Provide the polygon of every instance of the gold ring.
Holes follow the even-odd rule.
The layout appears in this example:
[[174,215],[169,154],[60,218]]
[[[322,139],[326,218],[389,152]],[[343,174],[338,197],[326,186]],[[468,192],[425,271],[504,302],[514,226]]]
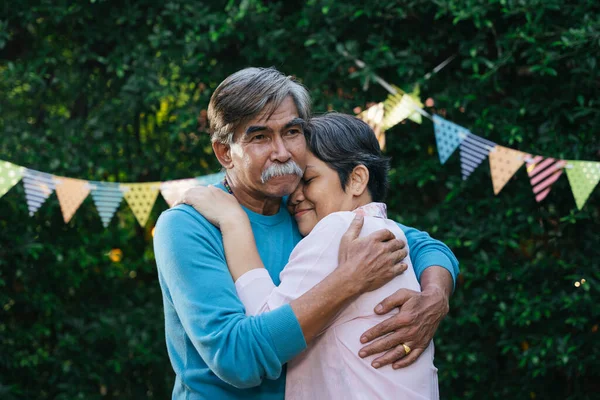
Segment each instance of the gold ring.
[[406,355],[408,355],[409,354],[411,350],[410,347],[405,344],[402,344],[403,347],[405,351]]

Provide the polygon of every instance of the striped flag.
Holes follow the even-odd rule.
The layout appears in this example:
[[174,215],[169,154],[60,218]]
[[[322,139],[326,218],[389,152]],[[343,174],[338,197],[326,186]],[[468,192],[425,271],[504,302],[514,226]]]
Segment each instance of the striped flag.
[[25,169],[22,179],[24,183],[25,193],[30,216],[33,216],[50,195],[52,194],[55,188],[55,183],[52,175],[47,173],[37,171],[29,169]]
[[103,226],[106,228],[109,224],[114,214],[122,201],[123,194],[118,183],[100,182],[90,182],[91,190],[91,194],[102,221]]
[[484,159],[488,157],[489,153],[497,144],[473,134],[469,133],[465,139],[461,142],[460,149],[460,156],[462,177],[465,181],[477,167],[482,163]]
[[552,158],[545,158],[541,156],[536,156],[532,159],[526,160],[527,166],[527,171],[535,196],[537,202],[540,202],[546,198],[551,189],[551,185],[558,180],[562,173],[566,162],[561,160],[556,160]]

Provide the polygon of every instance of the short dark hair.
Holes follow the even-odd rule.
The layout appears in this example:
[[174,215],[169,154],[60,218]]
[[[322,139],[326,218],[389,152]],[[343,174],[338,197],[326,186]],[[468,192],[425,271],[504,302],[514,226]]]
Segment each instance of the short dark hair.
[[256,68],[252,67],[243,69],[227,77],[217,88],[211,97],[208,108],[208,117],[212,143],[219,142],[229,145],[233,139],[233,133],[238,126],[255,117],[264,111],[271,113],[280,106],[283,101],[289,96],[293,99],[300,118],[308,120],[311,113],[310,107],[311,103],[310,97],[306,88],[291,76],[287,76],[274,68]]
[[307,125],[306,130],[307,142],[312,153],[338,173],[341,185],[344,191],[351,173],[357,165],[363,165],[369,170],[369,181],[367,187],[374,202],[382,202],[385,198],[388,188],[388,174],[390,166],[390,158],[383,156],[379,144],[373,131],[368,124],[361,120],[352,116],[334,112],[312,118]]

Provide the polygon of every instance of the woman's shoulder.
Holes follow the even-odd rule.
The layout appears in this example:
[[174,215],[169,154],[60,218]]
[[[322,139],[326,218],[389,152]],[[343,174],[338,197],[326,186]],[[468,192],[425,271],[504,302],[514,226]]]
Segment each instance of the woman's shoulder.
[[335,230],[336,231],[345,228],[343,232],[346,230],[356,215],[354,212],[348,211],[340,211],[329,214],[318,222],[313,229],[310,234],[326,231],[330,232]]

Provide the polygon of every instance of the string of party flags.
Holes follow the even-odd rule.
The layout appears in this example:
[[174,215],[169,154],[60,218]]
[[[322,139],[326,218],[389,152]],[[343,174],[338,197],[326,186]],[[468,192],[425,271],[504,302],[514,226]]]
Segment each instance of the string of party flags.
[[159,182],[133,183],[122,183],[90,181],[59,176],[23,167],[0,159],[0,197],[4,196],[8,191],[22,180],[24,185],[25,195],[30,216],[34,215],[52,193],[56,192],[65,224],[69,222],[85,199],[91,194],[92,198],[104,227],[107,228],[124,198],[131,209],[140,225],[145,226],[158,196],[159,192],[170,207],[180,198],[186,190],[194,186],[214,184],[222,180],[224,176],[223,172],[191,178]]
[[582,209],[600,180],[600,162],[556,159],[551,157],[529,154],[500,145],[472,133],[468,129],[436,115],[431,115],[424,109],[419,97],[418,89],[410,94],[403,92],[400,88],[390,85],[383,81],[383,86],[391,92],[385,101],[376,104],[359,113],[357,117],[368,123],[373,129],[382,148],[385,146],[385,131],[390,128],[408,119],[421,125],[423,116],[433,121],[434,131],[439,159],[443,165],[458,148],[460,156],[462,179],[466,180],[479,165],[487,158],[489,163],[494,194],[498,194],[521,167],[525,164],[534,197],[539,204],[548,196],[552,186],[562,175],[565,170],[578,209]]

